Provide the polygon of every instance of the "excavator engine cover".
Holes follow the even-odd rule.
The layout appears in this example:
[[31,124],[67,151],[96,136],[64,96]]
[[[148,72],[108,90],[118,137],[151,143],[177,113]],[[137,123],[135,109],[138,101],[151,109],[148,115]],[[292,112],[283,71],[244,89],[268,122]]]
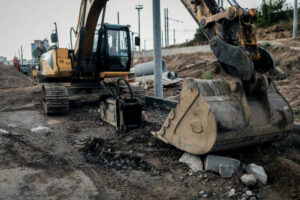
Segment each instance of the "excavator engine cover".
[[177,107],[172,109],[159,132],[154,132],[153,135],[165,142],[173,145],[182,150],[190,153],[199,155],[214,151],[218,151],[256,144],[261,144],[266,142],[280,140],[286,137],[289,132],[293,129],[293,113],[291,108],[288,103],[278,91],[272,82],[265,93],[249,96],[245,93],[242,81],[236,78],[234,82],[223,80],[211,80],[187,79],[184,83]]

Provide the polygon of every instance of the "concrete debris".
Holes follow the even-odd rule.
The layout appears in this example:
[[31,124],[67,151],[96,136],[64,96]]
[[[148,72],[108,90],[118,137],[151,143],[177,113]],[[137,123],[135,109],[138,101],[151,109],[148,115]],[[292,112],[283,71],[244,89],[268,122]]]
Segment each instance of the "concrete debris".
[[18,126],[16,125],[17,124],[12,123],[8,124],[8,127],[12,128],[16,128]]
[[0,128],[0,134],[8,134],[9,132],[5,130]]
[[242,176],[241,179],[242,183],[247,186],[254,186],[257,182],[257,178],[252,174],[246,174]]
[[[208,171],[212,171],[218,173],[219,173],[219,166],[221,165],[226,166],[224,165],[228,165],[232,167],[232,171],[234,171],[234,173],[233,174],[238,172],[240,165],[240,161],[232,158],[218,156],[210,155],[206,157],[205,164],[205,170]],[[227,168],[229,168],[228,166]]]
[[232,188],[228,193],[228,197],[232,198],[236,196],[236,189]]
[[235,174],[237,170],[234,166],[230,165],[225,165],[221,164],[220,166],[219,164],[219,174],[224,178],[230,178]]
[[[176,85],[183,81],[185,79],[179,78],[179,75],[175,72],[165,72],[163,75],[163,86],[171,86]],[[135,81],[143,85],[145,89],[150,89],[154,84],[154,75],[149,75],[147,76],[136,77],[135,80]]]
[[49,132],[50,130],[50,128],[41,126],[36,126],[38,127],[31,128],[30,131],[33,132]]
[[208,194],[204,191],[203,190],[199,192],[199,197],[202,198],[207,198],[208,196]]
[[199,172],[203,170],[203,165],[202,161],[199,157],[188,153],[184,153],[179,160],[179,162],[184,163],[190,167],[193,172]]
[[245,194],[249,197],[253,196],[253,192],[249,190],[248,191],[247,190]]
[[246,169],[247,171],[247,173],[252,174],[262,183],[265,184],[267,183],[267,175],[263,167],[255,164],[253,163],[252,163],[248,165]]

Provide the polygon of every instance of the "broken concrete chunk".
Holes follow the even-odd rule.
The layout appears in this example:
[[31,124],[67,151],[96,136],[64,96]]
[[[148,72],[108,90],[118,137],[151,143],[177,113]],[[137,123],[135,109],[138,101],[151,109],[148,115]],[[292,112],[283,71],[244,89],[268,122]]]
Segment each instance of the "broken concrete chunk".
[[219,164],[219,174],[224,178],[230,178],[239,170],[234,167],[236,166],[229,165],[225,165],[221,164],[220,166]]
[[189,166],[192,170],[194,172],[198,172],[203,170],[203,164],[200,158],[199,157],[188,153],[184,153],[179,160],[179,162],[184,163]]
[[240,165],[240,161],[232,158],[218,156],[210,155],[206,157],[205,164],[205,170],[209,171],[213,171],[214,172],[219,173],[219,165],[229,165],[233,167],[236,171],[233,173],[237,173]]
[[252,174],[262,183],[265,184],[267,183],[267,176],[265,171],[263,167],[260,166],[253,163],[252,163],[248,165],[246,169],[247,171],[247,173]]
[[253,186],[257,183],[257,179],[256,176],[255,176],[252,174],[246,174],[242,176],[241,179],[242,183],[247,186]]
[[247,190],[245,194],[249,197],[253,196],[253,192],[249,190],[248,191]]
[[31,128],[30,131],[33,132],[49,132],[50,130],[50,128],[41,126],[36,126],[38,127]]
[[232,198],[236,196],[236,190],[234,188],[232,189],[228,192],[228,197]]
[[0,134],[8,134],[9,132],[5,130],[0,128]]

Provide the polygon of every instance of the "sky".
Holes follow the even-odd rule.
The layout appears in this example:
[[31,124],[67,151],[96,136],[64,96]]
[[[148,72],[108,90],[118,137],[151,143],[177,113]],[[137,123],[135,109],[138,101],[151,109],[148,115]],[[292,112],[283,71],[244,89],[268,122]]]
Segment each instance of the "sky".
[[[71,26],[76,27],[77,23],[81,0],[0,0],[0,56],[6,56],[10,61],[16,54],[18,57],[18,51],[23,45],[24,59],[31,59],[31,43],[35,40],[42,40],[46,38],[50,40],[50,35],[54,27],[53,23],[57,21],[60,46],[68,48],[70,43],[69,34]],[[141,4],[145,6],[141,13],[141,34],[142,48],[151,49],[153,45],[152,0],[109,0],[106,16],[106,23],[117,24],[117,12],[120,12],[120,24],[130,24],[132,32],[138,32],[138,13],[135,9],[136,5]],[[192,39],[198,26],[179,0],[161,0],[161,9],[162,31],[164,26],[163,19],[163,8],[169,8],[169,18],[183,21],[185,23],[178,23],[170,20],[170,45],[174,40],[173,33],[175,28],[175,33],[176,43],[180,43]],[[242,7],[256,8],[260,5],[261,0],[237,0]],[[294,0],[287,0],[288,3],[292,3]],[[225,0],[225,7],[228,6]]]

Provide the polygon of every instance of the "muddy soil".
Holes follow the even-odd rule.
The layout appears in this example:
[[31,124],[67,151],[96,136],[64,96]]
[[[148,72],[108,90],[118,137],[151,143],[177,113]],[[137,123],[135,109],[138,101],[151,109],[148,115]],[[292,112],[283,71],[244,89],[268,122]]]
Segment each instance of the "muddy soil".
[[236,151],[216,153],[225,156],[230,156],[241,160],[242,164],[254,163],[264,166],[269,177],[268,185],[259,184],[252,188],[246,188],[238,178],[245,172],[243,168],[232,179],[223,179],[219,175],[208,172],[193,173],[183,164],[178,161],[183,152],[169,145],[164,144],[151,136],[154,125],[148,122],[143,127],[125,134],[116,133],[114,128],[99,120],[98,106],[80,104],[80,108],[75,104],[68,116],[49,117],[44,114],[41,102],[41,92],[39,86],[32,87],[11,89],[0,89],[0,128],[7,131],[0,130],[0,199],[156,199],[200,199],[199,192],[203,190],[208,194],[208,199],[228,199],[228,192],[232,187],[238,191],[235,199],[241,199],[246,190],[252,190],[258,199],[296,199],[300,197],[300,175],[299,171],[300,165],[299,149],[300,143],[300,135],[292,134],[286,139],[278,143],[268,144],[256,147],[250,147]]

